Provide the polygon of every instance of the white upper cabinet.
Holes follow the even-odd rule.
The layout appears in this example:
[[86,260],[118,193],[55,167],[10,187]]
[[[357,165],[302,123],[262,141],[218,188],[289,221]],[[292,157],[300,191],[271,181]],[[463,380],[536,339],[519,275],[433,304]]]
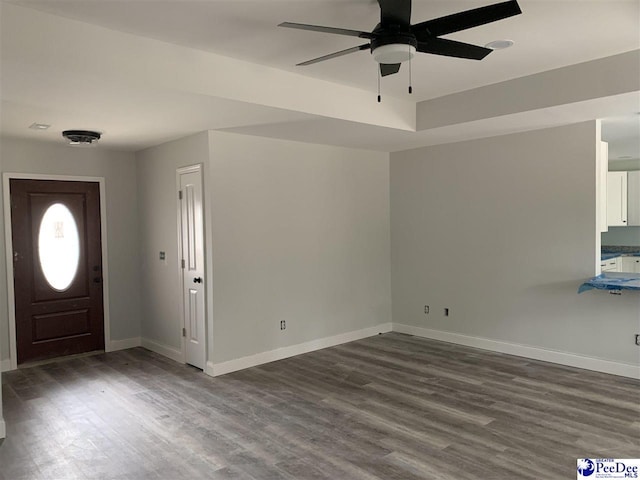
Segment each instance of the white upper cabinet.
[[627,225],[632,226],[640,226],[640,171],[627,171],[628,178],[627,182],[628,186],[628,198]]
[[627,226],[627,171],[613,172],[609,171],[607,176],[608,180],[607,185],[607,220],[608,226]]

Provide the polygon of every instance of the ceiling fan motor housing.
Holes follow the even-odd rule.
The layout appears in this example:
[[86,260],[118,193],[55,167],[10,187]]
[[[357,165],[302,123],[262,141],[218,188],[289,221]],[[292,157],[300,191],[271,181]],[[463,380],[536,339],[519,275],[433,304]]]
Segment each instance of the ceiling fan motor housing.
[[371,52],[374,58],[378,63],[387,64],[395,64],[410,60],[415,54],[418,43],[416,38],[409,26],[399,25],[386,25],[378,24],[373,32],[374,36],[371,40]]

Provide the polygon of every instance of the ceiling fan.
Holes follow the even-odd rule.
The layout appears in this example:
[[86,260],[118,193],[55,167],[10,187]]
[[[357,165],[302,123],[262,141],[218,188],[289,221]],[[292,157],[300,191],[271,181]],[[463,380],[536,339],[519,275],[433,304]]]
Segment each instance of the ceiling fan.
[[409,60],[418,52],[469,59],[480,60],[492,52],[492,49],[439,37],[441,36],[489,23],[522,13],[516,0],[507,1],[465,11],[411,25],[410,21],[412,0],[378,0],[381,12],[381,21],[371,32],[287,22],[278,25],[284,27],[357,37],[369,40],[367,43],[323,56],[297,64],[297,66],[305,66],[363,50],[370,50],[374,58],[380,65],[380,75],[384,77],[398,72],[402,62]]

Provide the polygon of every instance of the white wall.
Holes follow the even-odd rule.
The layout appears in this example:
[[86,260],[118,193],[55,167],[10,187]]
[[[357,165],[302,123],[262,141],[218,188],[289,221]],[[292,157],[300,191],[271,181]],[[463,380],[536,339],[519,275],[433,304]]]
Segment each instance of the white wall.
[[[391,320],[390,288],[389,175],[388,154],[215,132],[210,132],[211,152],[210,187],[213,265],[213,340],[208,358],[216,363],[382,324]],[[279,331],[279,320],[287,320],[287,330]]]
[[[577,295],[578,286],[595,272],[596,247],[595,204],[595,121],[557,128],[425,148],[391,154],[392,295],[394,328],[399,324],[426,329],[525,345],[632,365],[640,365],[640,351],[633,341],[640,316],[640,302],[637,294],[627,292],[618,297],[598,290]],[[424,304],[432,307],[429,315],[423,314]],[[451,308],[449,318],[442,315],[445,307]]]
[[[136,179],[135,160],[133,154],[106,150],[100,146],[93,148],[75,148],[63,145],[3,138],[0,147],[0,156],[2,160],[2,172],[105,177],[106,198],[109,289],[110,331],[112,341],[140,337],[139,308],[139,270],[137,261],[138,255]],[[0,252],[0,306],[0,350],[5,359],[9,356],[6,270],[3,216],[0,220]],[[0,209],[4,208],[0,195]]]
[[[148,347],[177,359],[182,355],[182,338],[181,301],[179,275],[178,228],[177,210],[176,171],[179,167],[202,163],[207,167],[209,155],[208,132],[203,132],[198,134],[141,151],[137,153],[138,203],[140,254],[141,329],[144,346]],[[159,261],[159,251],[166,251],[166,261]]]

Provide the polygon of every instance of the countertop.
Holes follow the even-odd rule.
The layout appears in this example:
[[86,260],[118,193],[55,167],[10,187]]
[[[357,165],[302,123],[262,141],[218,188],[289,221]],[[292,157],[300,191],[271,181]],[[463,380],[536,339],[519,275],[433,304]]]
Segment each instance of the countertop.
[[601,256],[601,260],[607,260],[618,257],[625,256],[640,256],[640,251],[630,252],[612,252],[602,251]]
[[636,291],[640,291],[640,274],[636,273],[625,273],[607,272],[592,278],[580,286],[578,293],[594,289],[614,291],[629,290]]

